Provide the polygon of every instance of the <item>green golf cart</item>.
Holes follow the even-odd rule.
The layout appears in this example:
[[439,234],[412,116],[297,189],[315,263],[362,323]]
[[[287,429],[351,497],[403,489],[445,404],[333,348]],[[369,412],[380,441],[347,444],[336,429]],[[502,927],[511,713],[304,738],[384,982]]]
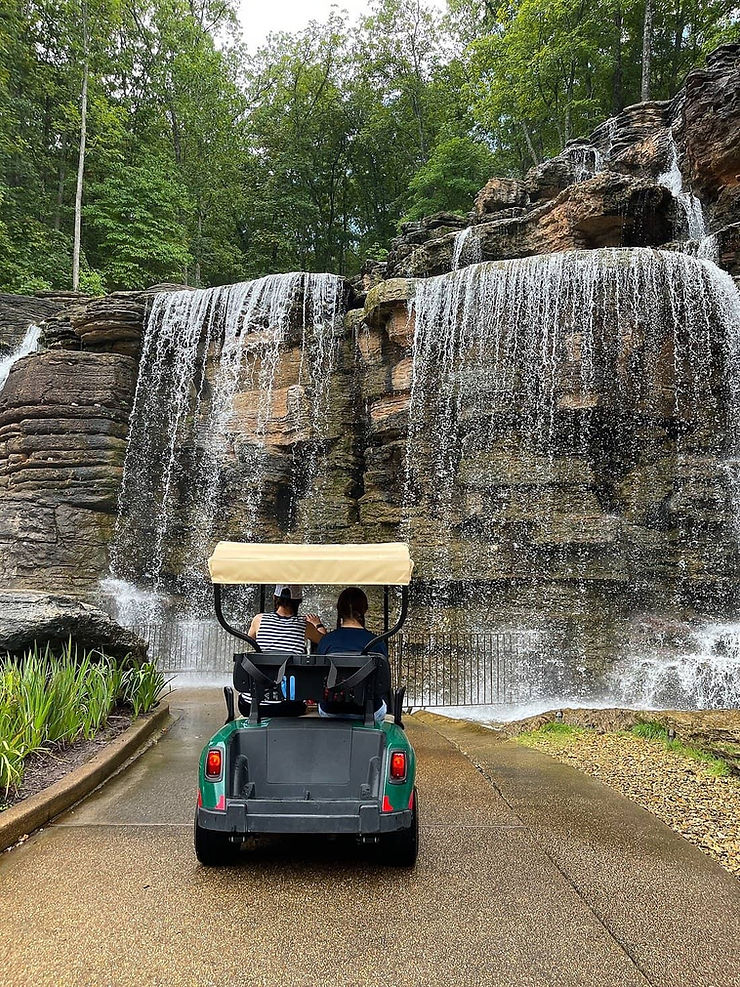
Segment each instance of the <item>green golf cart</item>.
[[[413,567],[406,544],[310,545],[260,544],[220,542],[209,560],[217,620],[227,631],[252,649],[234,654],[233,687],[224,688],[228,719],[204,747],[200,760],[198,797],[195,818],[195,851],[199,862],[209,866],[233,863],[244,839],[261,834],[345,834],[377,845],[383,862],[411,868],[416,862],[418,843],[418,802],[415,785],[415,754],[402,725],[403,687],[392,689],[385,701],[390,714],[381,722],[375,722],[375,682],[381,662],[388,660],[376,648],[401,629],[408,611],[408,588]],[[275,583],[384,586],[384,629],[358,653],[318,654],[308,649],[300,654],[261,651],[257,641],[232,625],[225,615],[226,587],[237,584],[260,585],[263,612],[266,585]],[[315,712],[303,713],[307,703],[338,699],[356,712],[353,718],[322,718]],[[400,614],[395,624],[389,628],[390,586],[401,587]]]

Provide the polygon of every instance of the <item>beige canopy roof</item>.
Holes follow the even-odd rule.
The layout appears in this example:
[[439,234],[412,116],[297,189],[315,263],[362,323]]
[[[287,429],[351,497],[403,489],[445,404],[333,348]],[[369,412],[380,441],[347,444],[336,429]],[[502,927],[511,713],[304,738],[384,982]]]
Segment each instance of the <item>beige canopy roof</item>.
[[208,563],[212,582],[222,584],[266,584],[381,585],[409,585],[413,566],[406,543],[312,545],[306,544],[240,543],[223,541],[218,543]]

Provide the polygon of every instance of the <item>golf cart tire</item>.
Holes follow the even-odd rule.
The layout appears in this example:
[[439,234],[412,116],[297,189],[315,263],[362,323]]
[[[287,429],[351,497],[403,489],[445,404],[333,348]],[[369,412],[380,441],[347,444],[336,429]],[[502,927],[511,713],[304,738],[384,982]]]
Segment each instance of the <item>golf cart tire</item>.
[[411,868],[415,866],[418,854],[419,833],[418,814],[418,796],[416,788],[414,788],[414,799],[411,825],[407,828],[383,836],[380,842],[380,849],[383,863],[392,866],[402,868]]
[[208,867],[227,866],[235,863],[239,849],[239,845],[234,843],[227,834],[205,829],[199,826],[196,815],[194,826],[194,844],[196,857],[201,864]]

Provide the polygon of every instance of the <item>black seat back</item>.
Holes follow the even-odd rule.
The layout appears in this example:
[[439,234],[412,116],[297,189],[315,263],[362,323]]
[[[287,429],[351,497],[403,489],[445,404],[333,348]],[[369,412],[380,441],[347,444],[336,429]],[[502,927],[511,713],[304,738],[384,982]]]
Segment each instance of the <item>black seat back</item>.
[[366,655],[356,653],[326,654],[289,654],[277,652],[239,653],[234,655],[233,683],[236,690],[252,697],[250,719],[259,719],[259,703],[265,699],[279,699],[282,694],[280,685],[286,679],[285,696],[296,701],[312,700],[318,702],[326,698],[355,705],[364,710],[366,722],[369,708],[371,722],[374,709],[375,683],[379,661],[385,660],[384,656],[376,654]]

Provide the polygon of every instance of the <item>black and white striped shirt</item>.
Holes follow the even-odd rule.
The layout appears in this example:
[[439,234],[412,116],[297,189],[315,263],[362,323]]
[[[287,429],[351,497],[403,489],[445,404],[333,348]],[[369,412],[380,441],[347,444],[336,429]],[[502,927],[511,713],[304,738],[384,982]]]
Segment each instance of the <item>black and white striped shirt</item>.
[[261,617],[259,628],[257,632],[256,639],[262,651],[269,652],[275,651],[292,654],[304,653],[306,649],[306,618],[300,615],[285,617],[275,613],[263,613]]

